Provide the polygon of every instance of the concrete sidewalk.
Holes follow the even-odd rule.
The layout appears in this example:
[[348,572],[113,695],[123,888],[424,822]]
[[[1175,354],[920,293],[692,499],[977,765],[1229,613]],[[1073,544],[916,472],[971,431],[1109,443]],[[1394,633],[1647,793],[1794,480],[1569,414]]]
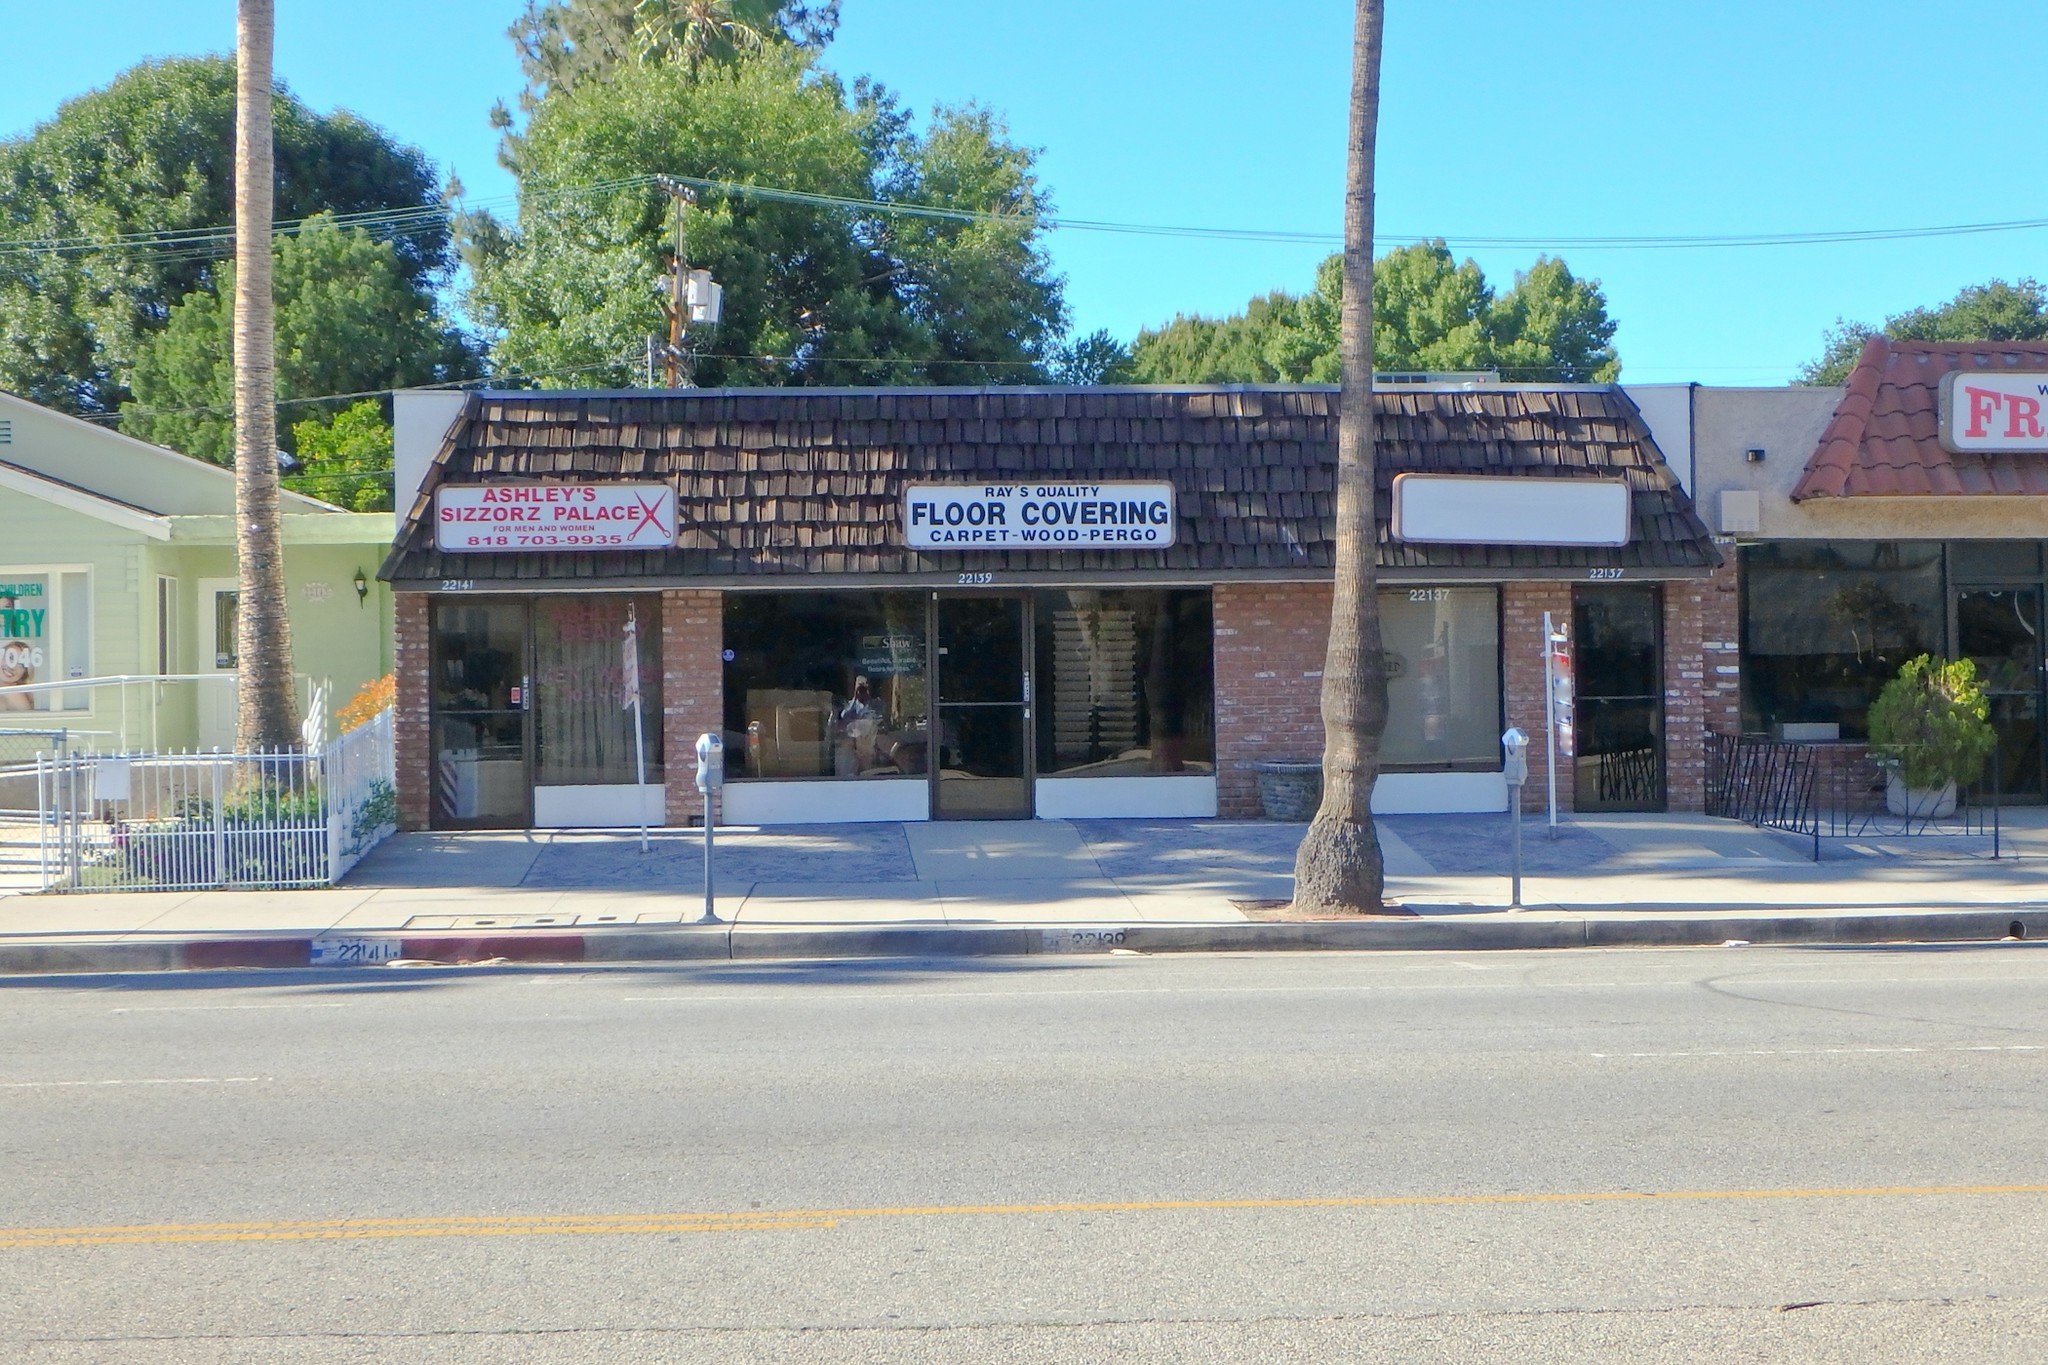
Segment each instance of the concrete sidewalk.
[[703,926],[701,835],[659,831],[644,855],[631,834],[549,832],[400,836],[378,849],[341,888],[301,892],[128,893],[0,899],[0,971],[91,969],[87,964],[306,965],[353,941],[371,956],[552,960],[1180,948],[1526,946],[1580,942],[1866,941],[1879,938],[1988,938],[2048,917],[2048,822],[2035,819],[2007,832],[1998,861],[1970,841],[1920,840],[1909,857],[1879,847],[1814,863],[1802,843],[1731,822],[1684,815],[1577,816],[1551,838],[1539,820],[1524,824],[1524,910],[1507,909],[1507,820],[1501,816],[1390,817],[1380,822],[1391,899],[1412,919],[1302,923],[1257,922],[1246,910],[1289,899],[1300,825],[1213,821],[1060,821],[844,825],[720,831],[717,841],[716,925]]

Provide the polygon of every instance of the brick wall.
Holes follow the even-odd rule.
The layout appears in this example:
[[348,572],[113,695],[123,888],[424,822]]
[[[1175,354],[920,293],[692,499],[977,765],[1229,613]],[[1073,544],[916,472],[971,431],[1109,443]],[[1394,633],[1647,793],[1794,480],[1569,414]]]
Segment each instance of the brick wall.
[[[1572,583],[1564,581],[1527,581],[1503,584],[1501,591],[1503,668],[1507,725],[1521,728],[1530,738],[1528,780],[1521,791],[1524,812],[1547,810],[1547,779],[1544,648],[1543,628],[1545,611],[1569,628],[1572,616]],[[1560,757],[1557,783],[1559,810],[1574,810],[1574,764]]]
[[1728,562],[1709,579],[1677,581],[1664,585],[1665,759],[1668,809],[1697,813],[1705,808],[1705,734],[1710,731],[1733,735],[1740,732],[1738,584],[1734,545],[1721,546]]
[[1219,814],[1227,819],[1258,816],[1255,776],[1246,765],[1259,760],[1319,760],[1323,741],[1319,694],[1327,647],[1332,590],[1329,584],[1279,583],[1234,583],[1214,587],[1216,734]]
[[396,684],[394,731],[398,825],[402,831],[424,830],[429,824],[434,766],[432,757],[429,712],[430,657],[429,629],[429,598],[423,593],[398,592],[394,594],[394,664]]
[[[662,637],[666,824],[678,828],[702,817],[701,798],[695,787],[695,743],[704,732],[723,733],[722,593],[714,590],[672,589],[662,592],[661,627]],[[728,753],[728,772],[743,757]]]

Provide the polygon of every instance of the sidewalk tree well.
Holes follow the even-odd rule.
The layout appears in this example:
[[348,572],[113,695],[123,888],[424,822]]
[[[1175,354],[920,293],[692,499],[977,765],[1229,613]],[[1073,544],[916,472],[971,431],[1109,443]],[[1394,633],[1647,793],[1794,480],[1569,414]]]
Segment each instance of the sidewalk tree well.
[[1887,683],[1867,712],[1872,754],[1894,765],[1908,791],[1923,793],[1978,780],[1996,744],[1996,734],[1988,718],[1989,704],[1971,659],[1942,662],[1924,653],[1903,665],[1895,678]]
[[1356,0],[1345,215],[1344,287],[1340,329],[1341,379],[1339,422],[1335,584],[1321,701],[1325,737],[1323,800],[1297,852],[1294,905],[1303,911],[1373,913],[1382,909],[1384,867],[1370,808],[1389,705],[1376,590],[1375,447],[1372,378],[1374,164],[1384,12],[1382,0]]

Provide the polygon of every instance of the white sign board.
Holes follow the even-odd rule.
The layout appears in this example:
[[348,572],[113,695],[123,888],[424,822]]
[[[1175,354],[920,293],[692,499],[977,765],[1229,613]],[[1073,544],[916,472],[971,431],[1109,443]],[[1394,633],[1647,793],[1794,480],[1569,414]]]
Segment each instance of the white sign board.
[[2003,372],[1957,371],[1943,376],[1939,389],[1938,427],[1941,444],[1952,453],[2048,453],[2048,372]]
[[436,547],[443,552],[488,552],[597,549],[659,550],[673,547],[677,530],[676,494],[670,485],[647,483],[604,483],[598,484],[442,485],[435,493]]
[[1633,526],[1630,490],[1624,480],[1616,478],[1569,478],[1403,473],[1393,480],[1391,533],[1396,540],[1414,543],[1616,547],[1629,543]]
[[1177,505],[1171,483],[1061,483],[1037,482],[1024,484],[910,485],[903,495],[903,523],[907,546],[917,549],[1157,549],[1174,544]]

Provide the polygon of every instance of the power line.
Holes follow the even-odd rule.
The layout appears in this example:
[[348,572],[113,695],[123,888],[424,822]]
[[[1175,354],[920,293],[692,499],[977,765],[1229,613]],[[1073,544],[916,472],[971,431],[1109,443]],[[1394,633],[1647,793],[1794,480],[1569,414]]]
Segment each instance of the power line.
[[[1341,245],[1340,233],[1126,222],[980,210],[828,194],[699,177],[674,176],[678,183],[731,196],[882,216],[996,225],[1033,231],[1072,231],[1330,247]],[[1741,249],[1915,240],[2048,229],[2048,217],[1906,227],[1722,234],[1502,235],[1444,233],[1385,233],[1375,236],[1376,247],[1439,238],[1466,248],[1645,250]],[[650,173],[568,185],[526,187],[518,196],[327,215],[337,225],[403,236],[448,230],[459,217],[515,204],[524,209],[601,193],[652,187],[658,178]],[[231,226],[124,233],[106,238],[43,238],[0,241],[0,256],[141,250],[163,253],[171,260],[215,258],[233,246]],[[277,224],[279,237],[302,233],[310,218]]]

